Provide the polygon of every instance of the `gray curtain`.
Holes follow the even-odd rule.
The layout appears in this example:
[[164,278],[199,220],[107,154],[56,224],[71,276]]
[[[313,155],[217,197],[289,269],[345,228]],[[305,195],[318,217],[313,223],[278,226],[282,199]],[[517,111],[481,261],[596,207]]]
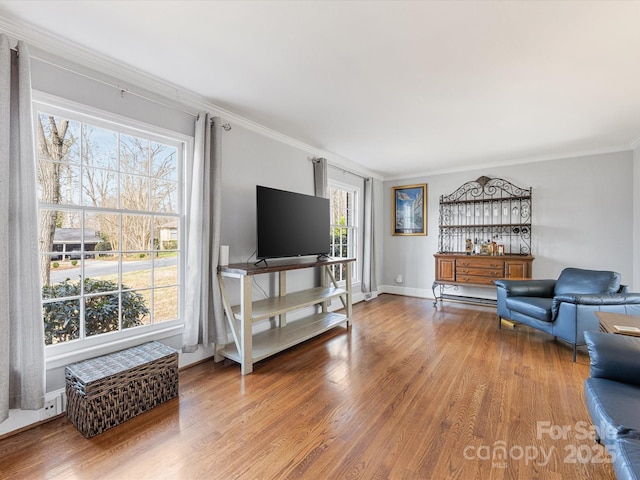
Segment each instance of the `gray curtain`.
[[221,130],[220,119],[201,112],[196,119],[194,156],[192,164],[187,172],[187,203],[186,207],[187,259],[185,281],[185,299],[183,311],[184,326],[182,351],[186,353],[197,351],[198,345],[227,344],[227,337],[217,272],[220,242],[221,214],[221,166]]
[[363,225],[364,233],[362,275],[361,290],[365,295],[365,299],[369,299],[371,293],[377,290],[377,285],[375,275],[375,260],[374,237],[374,218],[373,191],[374,181],[372,177],[365,179],[364,186],[364,218]]
[[314,176],[315,196],[327,198],[328,182],[327,160],[324,158],[312,158],[314,172]]
[[9,37],[0,33],[0,247],[2,251],[0,266],[0,422],[8,418],[9,409],[37,410],[44,407],[45,378],[44,343],[38,245],[37,181],[33,137],[30,68],[28,50],[22,41],[18,43],[17,52],[10,49]]

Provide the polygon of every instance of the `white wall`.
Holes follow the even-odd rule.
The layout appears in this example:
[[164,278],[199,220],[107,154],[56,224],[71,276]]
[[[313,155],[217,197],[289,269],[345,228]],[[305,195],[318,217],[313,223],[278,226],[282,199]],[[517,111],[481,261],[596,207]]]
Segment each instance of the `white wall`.
[[[632,151],[562,159],[456,173],[395,180],[384,183],[384,203],[389,207],[384,210],[385,235],[383,259],[384,265],[383,290],[432,298],[431,286],[435,276],[435,262],[433,257],[438,245],[438,204],[440,196],[450,194],[465,182],[475,180],[483,175],[503,178],[521,187],[533,187],[532,218],[532,232],[533,276],[539,278],[556,278],[564,267],[571,266],[585,268],[614,270],[621,273],[623,282],[632,285],[640,285],[634,277],[633,259],[634,205],[634,160]],[[391,236],[391,186],[428,183],[428,237]],[[468,289],[467,293],[491,298],[496,296],[490,289]],[[401,286],[393,280],[397,274],[403,274],[404,282]]]

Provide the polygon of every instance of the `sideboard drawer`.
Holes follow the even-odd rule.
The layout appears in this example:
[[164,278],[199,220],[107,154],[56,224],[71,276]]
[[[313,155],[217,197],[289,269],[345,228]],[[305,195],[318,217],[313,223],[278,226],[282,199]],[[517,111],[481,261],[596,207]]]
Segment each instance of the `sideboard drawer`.
[[505,277],[503,269],[498,269],[476,268],[467,268],[461,267],[456,269],[456,275],[469,275],[486,276],[494,278],[500,278]]
[[504,269],[504,261],[499,259],[493,258],[470,257],[468,258],[460,259],[456,259],[456,267],[458,268],[462,267],[473,268],[483,268],[500,269]]
[[456,280],[457,283],[469,284],[478,285],[489,285],[493,286],[494,285],[493,281],[493,277],[482,276],[476,275],[457,275]]

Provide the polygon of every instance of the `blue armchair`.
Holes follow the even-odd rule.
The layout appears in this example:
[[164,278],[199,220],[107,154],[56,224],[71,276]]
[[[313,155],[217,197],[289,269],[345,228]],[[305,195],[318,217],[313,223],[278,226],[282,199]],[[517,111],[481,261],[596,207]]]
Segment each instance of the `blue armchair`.
[[572,268],[565,268],[557,280],[546,279],[542,280],[494,280],[497,287],[497,309],[499,328],[501,328],[503,317],[553,335],[573,345],[573,360],[576,360],[577,346],[585,344],[584,331],[589,330],[599,331],[599,323],[594,312],[599,311],[640,315],[640,293],[628,293],[628,287],[620,284],[621,276],[618,272],[587,270]]

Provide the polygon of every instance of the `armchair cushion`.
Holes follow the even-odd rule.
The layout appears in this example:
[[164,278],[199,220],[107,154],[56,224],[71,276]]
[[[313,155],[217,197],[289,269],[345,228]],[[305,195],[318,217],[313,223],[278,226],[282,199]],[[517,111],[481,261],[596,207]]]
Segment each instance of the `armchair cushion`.
[[619,273],[611,271],[605,271],[587,270],[575,268],[564,268],[555,284],[554,295],[571,294],[592,294],[615,293],[620,290],[621,276]]
[[542,321],[548,322],[552,321],[552,308],[553,298],[533,297],[507,297],[505,303],[507,308],[514,311]]
[[636,337],[598,332],[586,331],[584,335],[590,355],[590,374],[592,378],[603,378],[629,384],[640,385],[640,338]]

